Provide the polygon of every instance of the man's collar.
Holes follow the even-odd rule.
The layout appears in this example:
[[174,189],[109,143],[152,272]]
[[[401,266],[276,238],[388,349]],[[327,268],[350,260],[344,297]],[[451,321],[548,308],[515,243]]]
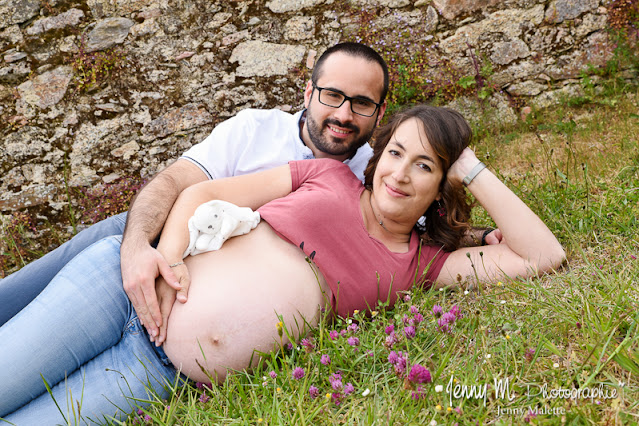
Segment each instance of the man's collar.
[[300,118],[298,122],[299,133],[299,137],[303,144],[308,147],[303,138],[303,128],[306,122],[306,116],[307,110],[308,109],[304,108],[301,113]]

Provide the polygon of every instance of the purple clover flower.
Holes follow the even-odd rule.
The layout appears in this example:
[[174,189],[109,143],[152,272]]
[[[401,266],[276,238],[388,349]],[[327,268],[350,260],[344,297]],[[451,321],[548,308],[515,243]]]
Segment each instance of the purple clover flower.
[[359,326],[357,324],[353,323],[354,324],[350,324],[347,328],[349,332],[350,331],[354,333],[358,331],[359,330]]
[[450,331],[450,327],[448,321],[447,322],[444,318],[440,318],[438,321],[438,327],[441,332],[447,333]]
[[442,320],[451,325],[455,322],[456,318],[456,317],[453,313],[449,312],[445,312],[447,313],[444,313],[440,320]]
[[348,382],[344,387],[344,394],[345,396],[350,394],[354,392],[354,386],[351,384],[353,383]]
[[270,370],[269,375],[272,379],[275,379],[277,377],[277,373],[275,371],[271,371]]
[[303,368],[299,367],[297,367],[293,370],[292,375],[292,376],[295,380],[299,380],[301,379],[305,376],[305,372]]
[[390,335],[387,336],[385,341],[387,346],[390,348],[392,348],[394,344],[398,342],[399,340],[396,335],[395,332],[391,332]]
[[330,359],[329,355],[325,354],[323,356],[322,354],[320,361],[322,365],[328,365],[331,363],[331,359]]
[[390,364],[394,366],[395,372],[399,375],[403,375],[406,369],[407,361],[407,355],[400,351],[400,352],[396,353],[395,351],[391,351],[388,358]]
[[199,402],[204,403],[205,403],[211,398],[208,395],[203,393],[204,394],[201,394],[199,398]]
[[392,323],[385,328],[385,332],[388,336],[389,335],[394,332],[394,326]]
[[422,386],[418,386],[416,390],[411,393],[411,395],[412,399],[417,400],[424,398],[425,394],[424,388]]
[[309,387],[309,393],[311,398],[314,399],[318,397],[319,395],[319,390],[315,385],[314,387],[313,385]]
[[329,336],[331,340],[335,340],[339,337],[339,333],[335,330],[331,330],[329,333]]
[[424,318],[422,314],[418,313],[416,313],[413,319],[415,324],[418,324],[424,321]]
[[335,405],[339,405],[341,404],[341,400],[342,396],[340,393],[336,392],[334,393],[332,393],[332,399]]
[[455,316],[456,319],[462,318],[462,316],[459,309],[457,305],[453,305],[449,311],[451,313]]
[[414,364],[409,372],[408,379],[412,382],[418,384],[427,383],[431,383],[431,375],[429,370],[419,364]]
[[338,390],[342,389],[343,386],[341,378],[341,375],[336,373],[330,376],[329,379],[331,386],[334,390]]
[[413,339],[411,338],[415,337],[416,333],[415,327],[411,325],[412,326],[405,327],[404,330],[404,335],[405,335],[407,339]]
[[347,342],[348,342],[349,345],[355,347],[359,346],[360,342],[359,338],[352,336],[350,337],[349,337]]
[[433,315],[438,318],[442,315],[443,311],[442,307],[438,305],[434,305],[432,309]]
[[410,312],[411,314],[415,314],[419,313],[419,310],[417,306],[413,305],[410,308]]

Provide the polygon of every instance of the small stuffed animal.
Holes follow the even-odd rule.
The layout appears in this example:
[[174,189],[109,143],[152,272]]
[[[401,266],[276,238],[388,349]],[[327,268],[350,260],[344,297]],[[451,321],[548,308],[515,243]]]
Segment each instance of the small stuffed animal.
[[190,239],[189,245],[183,256],[194,255],[214,250],[218,250],[228,238],[248,233],[260,223],[260,216],[258,212],[253,212],[249,207],[239,207],[231,203],[220,200],[212,200],[201,205],[197,208],[193,216],[189,219],[188,224]]

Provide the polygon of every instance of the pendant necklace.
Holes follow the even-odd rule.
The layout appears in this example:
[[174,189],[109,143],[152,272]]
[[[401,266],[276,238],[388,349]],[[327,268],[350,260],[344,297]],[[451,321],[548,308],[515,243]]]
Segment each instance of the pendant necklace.
[[378,220],[372,204],[372,196],[373,194],[372,189],[369,197],[369,201],[371,209],[375,218],[375,219],[381,227],[387,231],[389,230],[385,227],[385,226],[382,220]]
[[[372,212],[378,224],[385,230],[390,233],[392,231],[389,231],[386,227],[383,222],[383,220],[378,220],[372,204],[372,197],[373,193],[371,189],[371,193],[369,198],[369,202],[371,209]],[[406,243],[410,243],[410,235],[406,235],[407,239]]]

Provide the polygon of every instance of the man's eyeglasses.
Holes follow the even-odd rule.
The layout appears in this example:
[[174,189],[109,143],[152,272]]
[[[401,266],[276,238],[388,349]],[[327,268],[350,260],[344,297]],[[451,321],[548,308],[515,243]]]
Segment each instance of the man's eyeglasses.
[[326,88],[319,87],[313,83],[312,84],[314,89],[318,90],[318,98],[320,103],[329,107],[340,108],[345,101],[350,101],[351,111],[356,114],[367,117],[373,116],[377,110],[382,104],[380,103],[376,103],[369,99],[361,97],[349,97],[340,91]]

